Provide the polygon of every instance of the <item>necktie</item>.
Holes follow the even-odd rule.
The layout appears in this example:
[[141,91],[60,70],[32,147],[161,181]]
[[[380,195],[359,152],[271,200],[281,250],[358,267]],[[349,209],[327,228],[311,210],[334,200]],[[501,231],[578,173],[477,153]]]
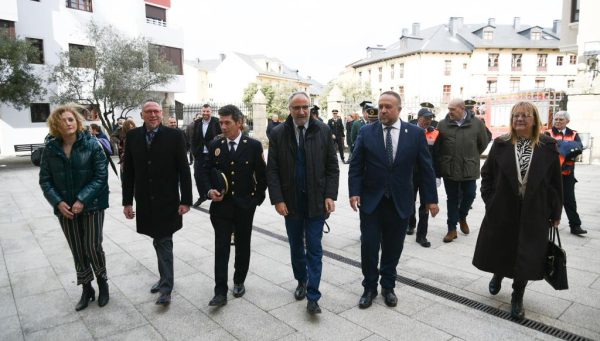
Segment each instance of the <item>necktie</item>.
[[235,143],[236,145],[235,141],[230,141],[229,143],[230,147],[230,151],[229,149],[230,153],[234,154],[233,153],[235,152]]
[[147,145],[149,146],[151,144],[154,137],[156,133],[155,131],[147,131],[146,136]]
[[300,150],[304,150],[304,136],[303,131],[305,127],[303,126],[298,126],[298,132],[299,130],[298,139],[298,146]]
[[393,162],[393,150],[391,132],[392,127],[386,127],[386,152],[389,166],[392,166]]

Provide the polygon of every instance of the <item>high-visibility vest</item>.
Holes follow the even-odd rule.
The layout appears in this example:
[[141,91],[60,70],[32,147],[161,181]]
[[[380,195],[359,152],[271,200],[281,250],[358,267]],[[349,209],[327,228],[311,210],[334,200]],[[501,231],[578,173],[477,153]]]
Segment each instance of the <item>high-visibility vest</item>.
[[426,139],[429,146],[433,146],[439,135],[439,131],[436,129],[427,129],[425,132]]
[[[564,175],[570,175],[574,169],[575,163],[574,159],[567,160],[564,155],[560,154],[559,155],[560,162],[562,169],[561,173]],[[561,133],[554,134],[554,130],[550,129],[546,132],[556,140],[569,141],[574,141],[577,134],[578,133],[572,129],[572,134],[568,135],[565,135]]]

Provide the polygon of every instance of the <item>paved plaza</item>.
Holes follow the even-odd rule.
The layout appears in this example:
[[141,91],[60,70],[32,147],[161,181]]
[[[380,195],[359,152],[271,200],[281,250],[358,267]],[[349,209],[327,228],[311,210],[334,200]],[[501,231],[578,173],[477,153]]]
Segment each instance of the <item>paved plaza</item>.
[[[174,235],[175,287],[172,304],[166,308],[153,304],[158,296],[148,291],[158,277],[156,257],[150,238],[136,233],[135,222],[123,217],[119,179],[110,171],[110,208],[105,211],[104,240],[111,297],[108,305],[101,308],[93,301],[86,310],[77,312],[73,309],[81,294],[81,287],[77,287],[73,261],[65,237],[38,185],[38,168],[31,166],[28,157],[0,158],[0,340],[369,340],[552,340],[553,336],[424,290],[423,284],[505,311],[510,309],[511,280],[505,280],[498,296],[490,296],[487,288],[491,275],[477,270],[471,263],[480,223],[485,211],[479,195],[468,218],[472,233],[467,236],[462,234],[452,243],[444,244],[446,209],[444,189],[440,188],[440,216],[430,220],[429,235],[433,247],[426,249],[417,244],[414,236],[407,236],[398,271],[407,281],[397,283],[398,306],[393,308],[386,307],[380,295],[370,309],[360,310],[357,304],[362,291],[360,261],[359,220],[348,204],[347,173],[349,165],[341,164],[340,190],[335,212],[328,221],[332,231],[323,237],[325,255],[321,285],[323,314],[308,316],[305,301],[296,301],[292,295],[297,282],[293,278],[288,245],[281,237],[286,235],[283,220],[266,199],[255,215],[250,270],[246,283],[247,293],[241,298],[233,298],[230,292],[228,304],[217,310],[207,305],[213,294],[214,235],[207,212],[208,202],[184,216],[184,228]],[[527,318],[585,338],[600,340],[600,180],[600,166],[578,164],[576,193],[583,225],[589,232],[583,237],[570,235],[565,214],[561,225],[561,237],[568,256],[569,290],[556,291],[543,281],[530,283],[525,293],[524,303]],[[230,287],[233,266],[230,262]]]

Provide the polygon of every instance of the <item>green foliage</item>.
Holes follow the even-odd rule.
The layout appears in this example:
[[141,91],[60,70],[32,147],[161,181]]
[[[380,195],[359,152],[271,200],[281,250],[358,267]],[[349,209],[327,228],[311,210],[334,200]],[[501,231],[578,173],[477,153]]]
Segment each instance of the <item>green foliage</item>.
[[365,100],[373,100],[373,95],[371,89],[370,84],[356,81],[354,82],[336,83],[332,81],[325,86],[321,97],[325,100],[322,102],[323,112],[328,112],[327,105],[327,98],[335,85],[339,87],[344,97],[344,102],[342,106],[342,112],[352,112],[359,109],[359,103]]
[[123,35],[110,26],[101,27],[92,22],[88,27],[88,38],[90,42],[94,42],[94,47],[72,49],[60,55],[60,63],[53,68],[49,81],[57,84],[57,91],[53,93],[51,100],[56,103],[74,102],[100,109],[100,118],[103,125],[110,133],[117,119],[124,116],[130,111],[138,107],[155,87],[166,84],[174,78],[175,67],[161,55],[160,49],[151,44],[146,38],[140,37],[131,38]]
[[19,110],[23,109],[33,101],[44,95],[45,91],[42,85],[41,79],[34,73],[32,67],[27,60],[36,60],[39,56],[39,52],[24,40],[11,37],[6,34],[0,34],[0,101],[8,104]]
[[[287,117],[288,110],[288,98],[290,94],[298,90],[297,88],[290,84],[278,84],[274,85],[266,83],[261,83],[260,88],[266,99],[267,103],[267,112],[268,116],[277,115],[281,118]],[[248,85],[244,90],[243,97],[243,101],[246,106],[252,106],[252,100],[258,89],[258,84],[254,82]]]

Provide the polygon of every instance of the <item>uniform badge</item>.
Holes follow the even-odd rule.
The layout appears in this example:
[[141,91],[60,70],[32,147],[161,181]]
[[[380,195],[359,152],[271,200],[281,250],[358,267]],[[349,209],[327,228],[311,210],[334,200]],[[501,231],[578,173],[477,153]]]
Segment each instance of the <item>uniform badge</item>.
[[217,158],[219,156],[221,152],[220,148],[216,148],[214,154]]

